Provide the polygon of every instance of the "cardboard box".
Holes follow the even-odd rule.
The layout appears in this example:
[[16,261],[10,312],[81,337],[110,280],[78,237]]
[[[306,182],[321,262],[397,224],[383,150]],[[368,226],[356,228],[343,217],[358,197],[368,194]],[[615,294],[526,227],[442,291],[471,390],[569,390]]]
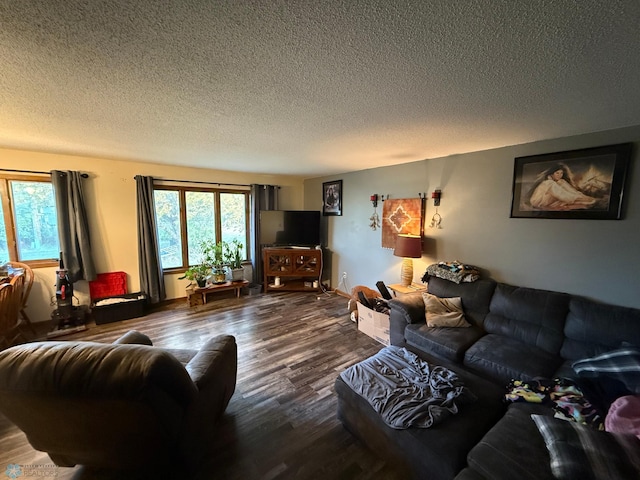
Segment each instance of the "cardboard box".
[[358,301],[357,305],[358,317],[358,330],[366,334],[381,343],[387,346],[390,345],[390,339],[389,330],[390,328],[389,315],[375,311],[366,307]]

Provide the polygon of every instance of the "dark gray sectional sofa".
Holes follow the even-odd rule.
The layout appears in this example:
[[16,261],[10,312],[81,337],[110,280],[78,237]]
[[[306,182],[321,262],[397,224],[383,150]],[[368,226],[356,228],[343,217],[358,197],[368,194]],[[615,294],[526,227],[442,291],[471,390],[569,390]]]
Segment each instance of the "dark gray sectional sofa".
[[[445,366],[457,373],[478,397],[477,406],[460,411],[456,418],[433,429],[394,430],[385,425],[369,405],[338,378],[335,385],[338,398],[338,415],[345,427],[371,448],[393,461],[411,477],[428,479],[493,480],[520,478],[552,478],[549,453],[530,414],[553,415],[553,410],[546,406],[518,403],[509,404],[503,400],[507,384],[514,379],[577,377],[571,366],[576,360],[587,358],[627,345],[640,347],[640,310],[603,304],[569,294],[508,285],[488,279],[459,284],[431,276],[428,285],[429,293],[441,297],[461,297],[466,319],[473,326],[465,328],[433,328],[426,325],[423,298],[417,294],[389,300],[391,345],[403,346],[430,362]],[[608,402],[625,391],[618,383],[605,381],[598,387],[599,401]]]

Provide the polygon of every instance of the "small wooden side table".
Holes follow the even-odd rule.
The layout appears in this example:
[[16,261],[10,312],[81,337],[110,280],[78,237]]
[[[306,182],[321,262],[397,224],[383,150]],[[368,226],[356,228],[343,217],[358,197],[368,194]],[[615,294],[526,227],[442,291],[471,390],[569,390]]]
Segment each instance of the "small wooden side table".
[[[249,284],[249,280],[242,280],[240,281],[229,281],[219,284],[214,284],[204,287],[196,287],[196,288],[187,290],[187,295],[189,306],[193,306],[207,303],[207,293],[235,290],[236,295],[239,299],[241,289]],[[201,297],[202,302],[199,301],[199,297]]]
[[428,288],[424,285],[413,283],[407,286],[400,284],[394,284],[388,285],[388,288],[394,292],[394,296],[399,297],[409,294],[426,292]]

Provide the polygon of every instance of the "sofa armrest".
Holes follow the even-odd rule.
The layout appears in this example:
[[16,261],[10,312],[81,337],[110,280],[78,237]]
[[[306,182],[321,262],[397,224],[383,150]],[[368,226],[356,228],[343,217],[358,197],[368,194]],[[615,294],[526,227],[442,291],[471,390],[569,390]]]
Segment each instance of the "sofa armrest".
[[235,338],[229,335],[223,335],[209,339],[185,367],[192,380],[201,391],[209,383],[221,377],[233,378],[233,388],[235,388],[235,381],[237,370],[237,349]]
[[144,345],[153,346],[151,339],[147,335],[135,330],[131,330],[126,333],[113,342],[113,344],[137,344]]
[[425,314],[425,307],[422,295],[413,294],[411,295],[406,295],[401,298],[397,298],[387,301],[390,309],[390,314],[407,324],[422,323],[426,323]]
[[404,330],[408,324],[415,324],[426,323],[425,314],[425,307],[422,295],[412,295],[404,295],[401,299],[397,298],[389,300],[388,304],[390,311],[389,315],[390,329],[390,344],[397,346],[405,346]]
[[225,410],[235,390],[237,371],[237,345],[234,337],[229,335],[221,335],[208,340],[185,367],[188,373],[198,390],[195,401],[190,407],[185,420],[185,431],[181,448],[185,457],[196,465],[209,451],[207,447],[219,440],[219,429],[215,427],[219,418]]

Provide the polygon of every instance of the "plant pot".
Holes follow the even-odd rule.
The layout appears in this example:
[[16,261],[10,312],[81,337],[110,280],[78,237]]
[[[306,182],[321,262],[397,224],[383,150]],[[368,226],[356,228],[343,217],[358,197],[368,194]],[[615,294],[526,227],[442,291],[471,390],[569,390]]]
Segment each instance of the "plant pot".
[[236,269],[231,269],[231,280],[234,281],[240,281],[244,280],[244,268],[238,268]]
[[205,287],[206,283],[206,278],[201,278],[203,279],[198,279],[196,280],[198,287],[202,288]]
[[218,284],[227,282],[226,281],[226,273],[223,271],[219,271],[213,273],[211,278],[213,283]]

